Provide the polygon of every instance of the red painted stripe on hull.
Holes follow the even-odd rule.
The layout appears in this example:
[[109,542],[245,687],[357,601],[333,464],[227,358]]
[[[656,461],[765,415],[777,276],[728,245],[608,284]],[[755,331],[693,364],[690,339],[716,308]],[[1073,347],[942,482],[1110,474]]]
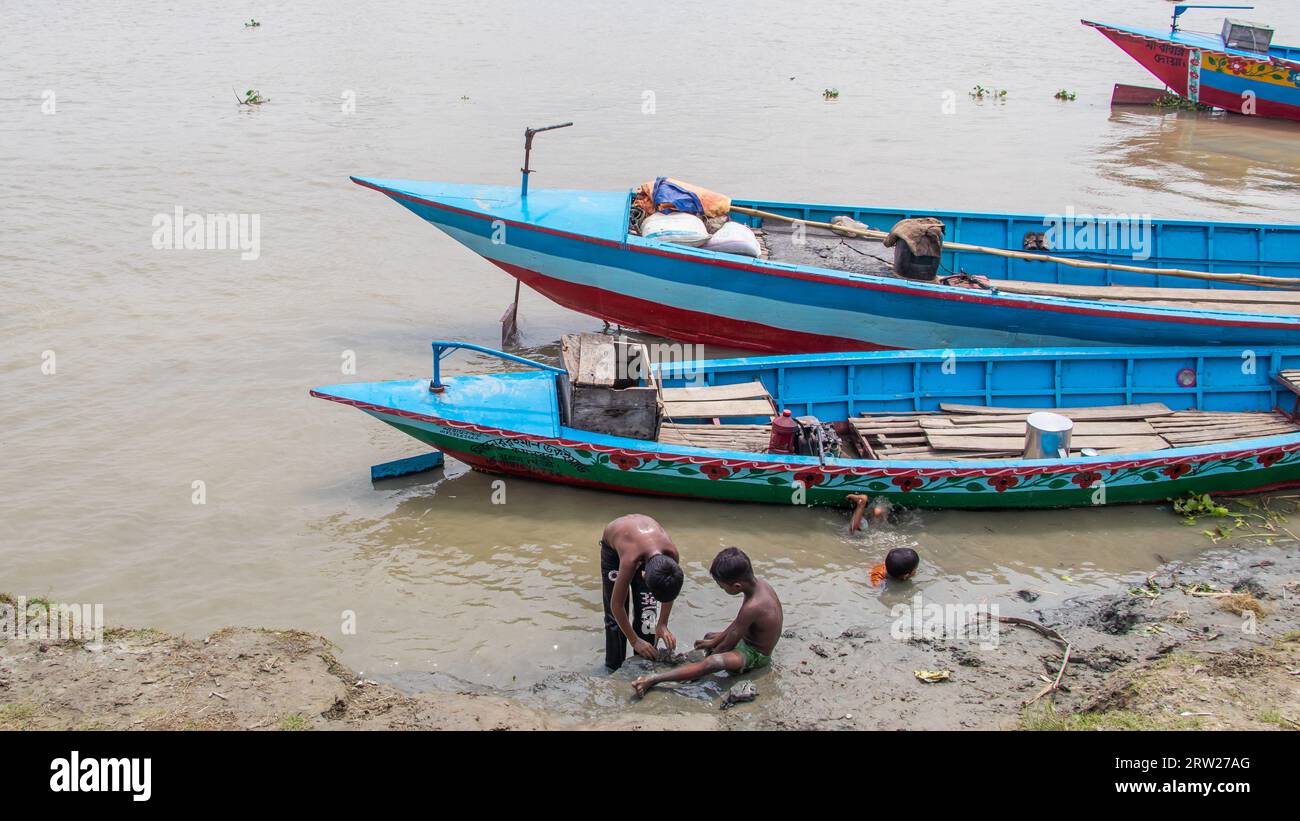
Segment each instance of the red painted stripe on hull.
[[590,286],[580,285],[546,276],[538,272],[494,260],[488,260],[553,301],[567,308],[614,323],[682,341],[773,353],[810,353],[844,351],[898,350],[862,340],[794,331],[661,304]]

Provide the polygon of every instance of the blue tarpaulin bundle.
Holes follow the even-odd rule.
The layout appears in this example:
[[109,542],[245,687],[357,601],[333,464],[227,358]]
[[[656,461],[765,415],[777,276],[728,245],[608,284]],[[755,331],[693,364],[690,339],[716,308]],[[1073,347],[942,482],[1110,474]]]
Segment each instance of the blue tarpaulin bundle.
[[704,207],[698,195],[676,184],[666,177],[658,177],[655,181],[653,192],[653,201],[657,211],[665,210],[664,205],[670,210],[699,215],[704,214]]

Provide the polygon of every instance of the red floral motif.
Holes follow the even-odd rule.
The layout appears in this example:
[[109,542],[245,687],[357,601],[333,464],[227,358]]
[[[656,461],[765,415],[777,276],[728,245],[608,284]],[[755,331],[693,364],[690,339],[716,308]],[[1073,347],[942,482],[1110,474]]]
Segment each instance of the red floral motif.
[[924,481],[920,478],[916,476],[902,476],[893,478],[892,482],[904,492],[910,492],[924,485]]
[[1177,479],[1191,471],[1191,466],[1187,464],[1176,464],[1163,468],[1162,473],[1170,479]]
[[610,457],[610,461],[621,470],[630,470],[640,466],[643,463],[639,457],[622,454],[615,454]]
[[1228,66],[1231,72],[1241,74],[1245,68],[1245,61],[1240,59],[1233,59],[1228,61]]
[[731,475],[731,471],[727,467],[720,465],[709,464],[704,466],[700,469],[709,479],[714,480],[721,479]]
[[1019,479],[1014,476],[1001,476],[992,478],[989,482],[990,484],[999,493],[1005,492],[1008,489],[1015,486],[1019,483]]
[[821,483],[825,477],[820,472],[814,471],[803,471],[795,473],[794,481],[801,483],[806,488],[808,488]]
[[1102,479],[1102,475],[1098,472],[1094,471],[1086,471],[1077,474],[1073,477],[1072,482],[1078,485],[1082,488],[1087,488],[1091,486]]
[[1271,453],[1266,453],[1262,454],[1257,457],[1259,464],[1266,468],[1271,466],[1282,458],[1283,454],[1280,452],[1275,452]]

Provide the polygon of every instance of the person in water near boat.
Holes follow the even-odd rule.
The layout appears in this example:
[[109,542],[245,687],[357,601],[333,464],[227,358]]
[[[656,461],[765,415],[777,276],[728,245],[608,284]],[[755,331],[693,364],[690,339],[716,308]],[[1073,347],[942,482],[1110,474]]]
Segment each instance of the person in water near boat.
[[[684,583],[678,550],[661,525],[651,517],[639,514],[629,514],[615,519],[606,526],[600,542],[600,558],[606,641],[606,667],[612,671],[618,669],[625,660],[629,641],[635,654],[651,660],[657,659],[657,641],[662,640],[670,653],[676,648],[676,639],[667,628],[672,605]],[[629,590],[632,596],[633,619],[629,619],[628,609]]]
[[872,587],[879,587],[885,580],[902,581],[910,579],[915,573],[919,566],[919,556],[915,550],[910,548],[894,548],[888,552],[883,563],[875,565],[870,572],[870,579]]
[[710,568],[710,574],[718,585],[730,595],[744,595],[739,612],[730,625],[721,632],[709,632],[694,645],[710,654],[703,660],[677,667],[667,672],[637,679],[632,685],[635,697],[641,697],[651,688],[663,682],[694,680],[724,669],[737,674],[768,666],[783,628],[783,613],[780,600],[771,585],[754,575],[750,558],[737,547],[728,547],[717,554]]
[[854,507],[849,530],[853,533],[872,527],[877,527],[891,522],[894,517],[894,509],[892,504],[886,497],[878,496],[873,499],[864,494],[847,494],[845,499],[853,503]]

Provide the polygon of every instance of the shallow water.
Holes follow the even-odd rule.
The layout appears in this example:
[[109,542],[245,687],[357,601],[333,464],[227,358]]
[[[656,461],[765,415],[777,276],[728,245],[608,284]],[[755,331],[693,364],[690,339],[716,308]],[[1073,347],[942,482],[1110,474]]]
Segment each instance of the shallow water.
[[[417,688],[455,679],[517,689],[564,708],[616,704],[622,691],[596,678],[602,651],[596,541],[606,520],[634,509],[660,518],[687,557],[688,587],[671,625],[684,643],[729,619],[736,605],[707,579],[707,563],[721,545],[741,544],[784,598],[788,627],[815,634],[886,621],[890,606],[913,591],[882,594],[867,587],[865,570],[894,544],[916,544],[926,562],[915,586],[931,597],[976,602],[1034,587],[1050,600],[1093,589],[1166,558],[1191,557],[1209,545],[1162,507],[1030,513],[922,513],[890,532],[847,538],[843,513],[642,499],[510,480],[505,505],[492,505],[490,479],[452,464],[446,477],[369,484],[368,465],[416,453],[411,441],[356,412],[308,398],[314,384],[427,375],[430,337],[494,344],[512,281],[381,196],[350,184],[347,174],[510,183],[517,179],[522,127],[574,119],[575,128],[537,138],[533,186],[622,188],[665,172],[743,197],[1000,210],[1150,213],[1154,216],[1300,222],[1300,125],[1207,115],[1109,111],[1111,83],[1149,84],[1143,71],[1062,5],[958,1],[822,4],[810,15],[783,4],[693,5],[679,15],[626,5],[388,3],[383,9],[327,0],[231,10],[72,1],[6,18],[9,56],[0,122],[0,316],[1,590],[104,604],[107,620],[198,634],[226,624],[301,626],[337,640],[346,664]],[[244,262],[235,251],[155,251],[151,220],[176,209],[260,215],[261,257]],[[561,334],[600,325],[526,293],[521,306],[527,345],[548,354]],[[1162,26],[1170,7],[1109,0],[1087,4],[1089,17]],[[1281,42],[1300,40],[1300,8],[1266,1],[1251,16],[1274,23]],[[966,95],[974,84],[1009,89],[1005,103],[975,102]],[[257,109],[237,106],[232,96],[253,87],[272,101]],[[358,614],[357,635],[340,633],[345,610]],[[356,355],[356,377],[339,375],[348,351]],[[205,482],[206,504],[192,504],[193,482]],[[55,352],[56,374],[41,372],[44,352]],[[1070,104],[1051,98],[1062,87],[1079,94]],[[54,92],[55,114],[41,113],[46,90]],[[1207,11],[1191,27],[1218,27]],[[463,357],[452,368],[485,366]]]

